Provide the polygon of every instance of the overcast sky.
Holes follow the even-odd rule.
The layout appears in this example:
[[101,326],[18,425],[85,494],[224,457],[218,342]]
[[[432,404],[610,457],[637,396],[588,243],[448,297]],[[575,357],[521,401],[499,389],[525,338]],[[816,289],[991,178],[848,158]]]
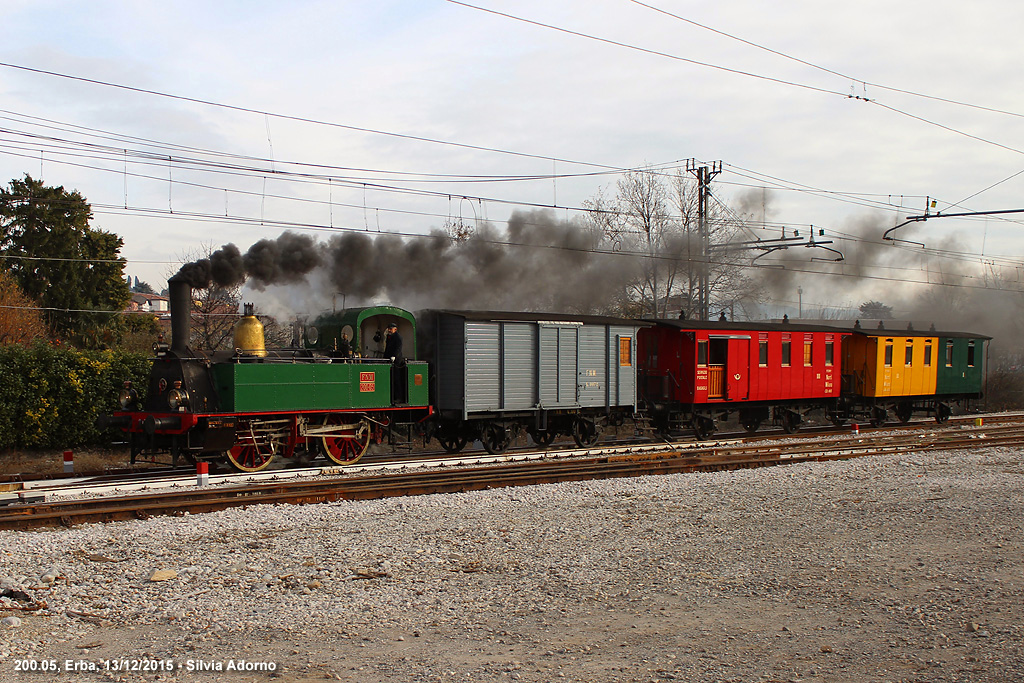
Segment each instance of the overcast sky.
[[[901,279],[930,278],[923,270],[964,268],[963,261],[929,256],[915,244],[875,263],[854,238],[873,240],[908,215],[921,214],[930,195],[941,212],[1024,208],[1024,120],[1024,90],[1018,86],[1024,57],[1024,5],[1006,1],[729,2],[649,1],[657,10],[627,0],[472,2],[535,24],[439,0],[352,2],[65,2],[8,0],[0,15],[0,182],[28,174],[80,192],[94,205],[94,226],[121,234],[129,272],[160,288],[181,262],[230,240],[242,247],[283,232],[282,221],[309,226],[321,238],[339,228],[420,234],[453,218],[485,218],[502,225],[517,204],[557,206],[556,216],[567,217],[618,177],[610,170],[696,160],[724,163],[713,189],[718,200],[735,206],[755,188],[766,187],[764,239],[780,236],[782,226],[823,228],[862,279],[854,295],[808,287],[803,303],[841,305],[891,291]],[[1023,256],[1021,223],[1010,218],[933,220],[901,235],[928,246],[968,254],[968,264],[1014,278]],[[455,182],[445,176],[543,176],[535,181]],[[829,267],[804,249],[797,272]],[[438,196],[378,190],[377,185],[426,189]],[[185,167],[182,157],[202,159],[206,170]],[[227,174],[224,163],[257,170]],[[304,177],[275,178],[278,171],[299,171]],[[797,297],[780,293],[780,306]]]

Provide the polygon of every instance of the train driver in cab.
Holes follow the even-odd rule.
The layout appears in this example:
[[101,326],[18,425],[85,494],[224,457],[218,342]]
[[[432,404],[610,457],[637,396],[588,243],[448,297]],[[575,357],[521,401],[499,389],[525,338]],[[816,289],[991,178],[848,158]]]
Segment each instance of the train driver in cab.
[[407,383],[407,364],[403,352],[403,340],[398,330],[397,323],[391,322],[388,326],[384,354],[385,359],[390,359],[393,364],[392,373],[392,402],[396,405],[403,405],[407,403],[408,399],[406,395]]
[[403,340],[398,330],[397,323],[391,322],[387,328],[387,335],[384,353],[384,357],[392,360],[394,363],[399,364],[404,361],[403,350]]

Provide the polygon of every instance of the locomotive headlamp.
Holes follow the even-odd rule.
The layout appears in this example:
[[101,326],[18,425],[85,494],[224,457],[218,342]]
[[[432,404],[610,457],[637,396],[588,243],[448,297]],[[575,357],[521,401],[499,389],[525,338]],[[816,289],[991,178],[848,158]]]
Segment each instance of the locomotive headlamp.
[[127,410],[133,408],[137,404],[138,398],[138,393],[132,386],[132,381],[124,381],[122,390],[119,393],[119,402],[122,408]]
[[173,384],[174,388],[168,392],[168,404],[172,411],[186,410],[189,401],[187,391],[181,388],[181,380],[176,380]]
[[171,346],[164,341],[164,335],[159,333],[158,340],[153,345],[153,351],[155,356],[160,357],[164,357],[167,353],[170,347]]

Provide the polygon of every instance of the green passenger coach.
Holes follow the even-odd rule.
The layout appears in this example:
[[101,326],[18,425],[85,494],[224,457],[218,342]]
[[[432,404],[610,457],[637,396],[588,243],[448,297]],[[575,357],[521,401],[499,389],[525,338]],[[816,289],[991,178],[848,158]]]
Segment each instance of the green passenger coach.
[[937,370],[936,395],[957,395],[977,398],[982,395],[984,380],[985,351],[990,337],[973,334],[947,333],[941,331],[938,335],[938,348],[939,360]]

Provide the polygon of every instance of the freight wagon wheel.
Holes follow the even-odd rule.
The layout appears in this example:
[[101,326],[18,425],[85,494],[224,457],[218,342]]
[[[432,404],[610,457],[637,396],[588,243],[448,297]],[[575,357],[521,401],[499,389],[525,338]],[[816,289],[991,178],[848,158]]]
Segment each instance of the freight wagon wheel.
[[[347,425],[339,428],[336,434],[321,437],[322,450],[327,458],[337,464],[346,465],[353,464],[363,456],[369,445],[371,438],[371,430],[366,421],[362,420],[357,425]],[[340,418],[334,417],[328,417],[325,422],[325,427],[334,424],[342,424]]]
[[445,451],[452,454],[461,452],[468,442],[466,437],[455,434],[450,435],[446,434],[440,434],[436,437],[439,443]]
[[542,431],[532,430],[528,432],[535,444],[541,447],[547,447],[553,442],[556,437],[556,433],[551,430],[544,430]]
[[905,424],[909,422],[912,416],[913,412],[912,404],[908,403],[901,403],[896,406],[895,412],[896,416],[901,423]]
[[572,436],[577,445],[582,448],[587,447],[591,447],[597,443],[601,435],[601,431],[595,422],[583,418],[579,418],[573,421],[571,430]]
[[275,456],[269,444],[257,444],[248,439],[247,442],[236,443],[226,454],[229,462],[236,469],[243,472],[256,472],[264,469],[269,466]]
[[505,452],[511,443],[511,436],[507,428],[497,423],[488,423],[483,428],[481,434],[481,441],[485,449],[488,453],[496,455]]

